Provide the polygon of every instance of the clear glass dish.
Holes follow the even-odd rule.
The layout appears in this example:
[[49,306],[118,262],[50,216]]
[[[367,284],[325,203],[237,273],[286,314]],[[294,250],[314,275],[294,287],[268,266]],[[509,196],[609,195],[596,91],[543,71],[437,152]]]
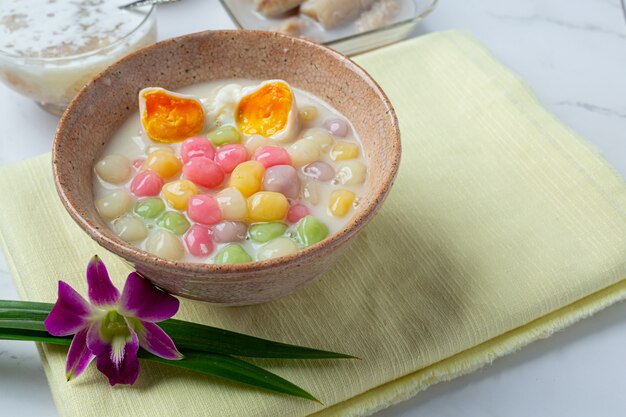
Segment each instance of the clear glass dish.
[[62,114],[69,103],[80,89],[96,75],[112,63],[129,53],[156,41],[156,15],[154,6],[135,9],[132,13],[140,14],[139,22],[120,38],[102,46],[91,49],[83,53],[53,56],[26,56],[8,52],[0,47],[0,78],[7,86],[20,93],[33,99],[48,112],[58,115]]
[[[354,22],[335,29],[326,30],[318,23],[307,17],[303,17],[308,28],[303,37],[323,44],[339,51],[347,55],[353,55],[399,41],[407,37],[417,24],[435,8],[438,0],[398,0],[399,9],[395,16],[388,21],[384,26],[372,30],[360,31]],[[266,18],[254,9],[253,0],[220,0],[226,10],[235,24],[242,29],[273,30],[294,15],[275,18]]]

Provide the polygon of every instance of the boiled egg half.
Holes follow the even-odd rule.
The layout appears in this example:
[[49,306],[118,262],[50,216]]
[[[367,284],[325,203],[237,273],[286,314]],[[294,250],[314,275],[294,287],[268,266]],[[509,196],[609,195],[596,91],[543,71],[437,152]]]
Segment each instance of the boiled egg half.
[[150,87],[139,91],[139,107],[142,127],[148,136],[155,141],[165,143],[171,143],[181,141],[198,134],[203,130],[205,122],[204,108],[199,100],[194,97],[169,91],[159,87]]
[[242,95],[235,111],[235,119],[238,129],[247,136],[260,135],[281,142],[288,142],[294,139],[298,131],[299,126],[298,113],[295,97],[290,86],[284,80],[269,80],[255,86],[242,89]]

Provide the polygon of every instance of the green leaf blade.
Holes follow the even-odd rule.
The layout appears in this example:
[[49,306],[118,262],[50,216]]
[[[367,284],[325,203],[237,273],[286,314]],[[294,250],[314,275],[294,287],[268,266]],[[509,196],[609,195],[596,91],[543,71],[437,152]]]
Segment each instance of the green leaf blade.
[[180,348],[244,357],[287,359],[354,359],[355,357],[344,354],[282,343],[208,326],[174,319],[170,319],[158,324],[175,342]]
[[281,377],[264,369],[237,358],[213,353],[192,351],[184,352],[185,358],[177,361],[166,360],[141,350],[140,357],[170,366],[186,369],[244,384],[278,393],[284,394],[318,402],[318,400],[305,390]]
[[4,328],[0,327],[0,340],[29,341],[47,343],[68,346],[71,344],[72,336],[64,337],[55,337],[44,331],[29,330],[12,328]]
[[[313,401],[320,402],[316,398],[302,388],[271,372],[237,358],[208,352],[186,351],[181,351],[185,357],[180,360],[167,360],[151,354],[142,349],[138,353],[139,358],[204,374],[213,376],[278,393],[297,397]],[[72,337],[55,337],[46,332],[11,328],[0,328],[0,339],[7,340],[16,340],[40,342],[66,346],[71,345]]]
[[51,308],[46,308],[46,305],[41,306],[37,303],[14,301],[0,301],[0,328],[11,328],[33,330],[46,331],[43,323]]
[[[170,319],[157,324],[173,339],[178,348],[184,350],[192,350],[244,357],[286,359],[352,359],[356,358],[350,355],[282,343],[208,326],[175,319]],[[0,327],[45,331],[43,322],[50,311],[53,305],[48,303],[13,301],[0,301]]]

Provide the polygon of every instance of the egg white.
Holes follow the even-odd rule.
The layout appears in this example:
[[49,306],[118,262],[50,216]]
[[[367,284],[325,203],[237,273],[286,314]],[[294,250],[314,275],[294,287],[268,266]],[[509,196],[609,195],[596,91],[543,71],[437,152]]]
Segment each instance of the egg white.
[[[229,84],[221,88],[217,93],[213,101],[208,107],[208,115],[211,120],[214,120],[214,126],[218,127],[226,125],[231,125],[237,127],[235,116],[236,110],[242,98],[254,93],[269,83],[285,83],[291,92],[292,102],[288,114],[287,123],[285,127],[277,133],[267,138],[282,143],[287,143],[293,141],[298,134],[300,125],[295,94],[290,85],[283,80],[268,80],[254,86],[243,87],[237,84]],[[249,135],[241,133],[245,137],[249,137]]]
[[235,117],[235,110],[242,96],[242,86],[238,84],[228,84],[218,90],[213,101],[208,106],[208,111],[207,112],[210,119],[213,120],[213,127],[215,128],[227,125],[236,126]]

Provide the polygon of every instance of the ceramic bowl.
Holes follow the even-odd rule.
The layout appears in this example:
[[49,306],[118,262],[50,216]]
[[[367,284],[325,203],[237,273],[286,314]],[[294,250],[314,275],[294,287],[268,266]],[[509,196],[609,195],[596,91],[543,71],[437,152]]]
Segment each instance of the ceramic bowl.
[[[343,55],[324,46],[274,33],[258,31],[208,31],[166,40],[139,50],[109,67],[83,89],[72,102],[60,121],[53,147],[53,173],[59,197],[70,215],[87,234],[103,247],[129,262],[142,274],[164,290],[180,296],[221,305],[243,305],[265,302],[284,296],[313,281],[333,266],[349,243],[372,218],[381,206],[391,187],[399,166],[401,149],[397,119],[391,103],[376,82],[361,68]],[[134,247],[118,238],[103,222],[96,211],[92,189],[93,167],[104,147],[117,129],[137,108],[137,94],[143,87],[158,86],[171,90],[206,81],[237,78],[256,79],[283,79],[293,86],[307,91],[323,99],[351,121],[362,141],[369,164],[368,186],[353,216],[342,229],[321,242],[289,256],[257,262],[229,265],[217,265],[177,261],[161,258]]]

